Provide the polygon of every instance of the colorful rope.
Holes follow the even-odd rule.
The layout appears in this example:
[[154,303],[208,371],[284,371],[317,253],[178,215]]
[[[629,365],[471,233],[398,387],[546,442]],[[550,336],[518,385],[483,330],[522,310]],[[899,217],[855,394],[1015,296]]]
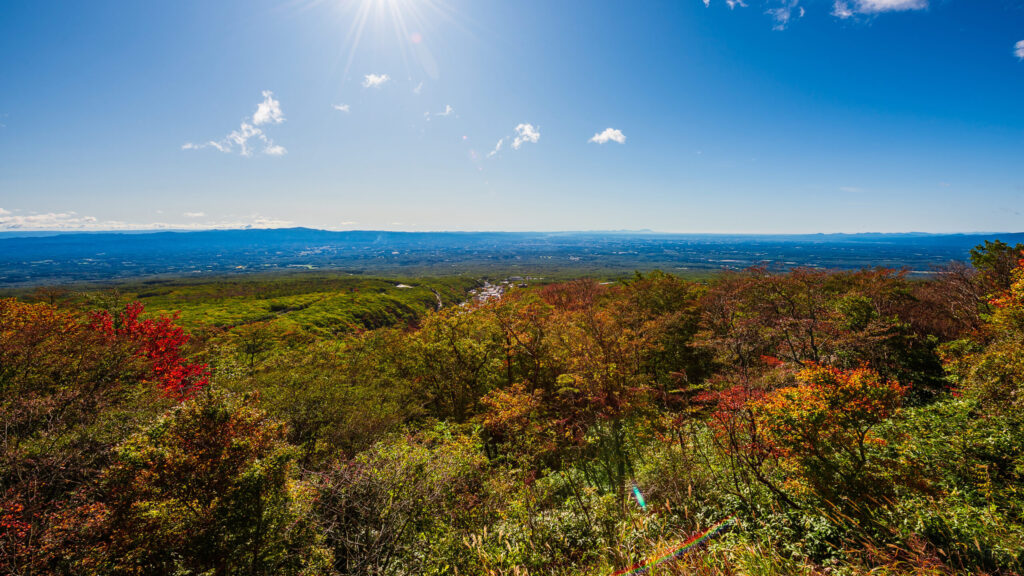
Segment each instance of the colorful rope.
[[729,517],[713,526],[703,533],[685,541],[666,554],[653,560],[642,562],[616,572],[610,576],[634,576],[648,573],[654,567],[669,561],[677,559],[698,548],[723,531],[736,521],[734,517]]

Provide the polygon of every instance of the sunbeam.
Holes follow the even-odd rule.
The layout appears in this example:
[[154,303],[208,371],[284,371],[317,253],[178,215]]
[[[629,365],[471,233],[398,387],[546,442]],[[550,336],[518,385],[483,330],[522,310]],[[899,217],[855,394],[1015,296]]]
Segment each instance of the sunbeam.
[[304,7],[331,6],[342,27],[347,29],[344,40],[339,47],[340,54],[344,59],[344,78],[349,81],[353,65],[365,44],[373,43],[373,50],[396,51],[402,60],[406,77],[410,78],[425,76],[435,81],[440,75],[438,64],[431,51],[431,46],[436,44],[438,37],[434,33],[438,24],[457,22],[456,11],[443,0],[307,0],[299,3]]

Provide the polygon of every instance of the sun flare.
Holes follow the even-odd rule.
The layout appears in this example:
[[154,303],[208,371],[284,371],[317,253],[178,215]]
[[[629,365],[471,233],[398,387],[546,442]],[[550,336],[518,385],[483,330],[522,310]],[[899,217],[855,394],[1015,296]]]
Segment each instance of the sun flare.
[[342,48],[345,55],[344,77],[348,78],[354,61],[364,43],[372,43],[375,50],[396,50],[400,55],[409,77],[425,75],[433,80],[439,77],[439,71],[437,63],[428,47],[439,39],[434,33],[439,22],[450,23],[455,21],[455,10],[440,0],[344,0],[334,3],[337,14],[346,30],[345,39]]

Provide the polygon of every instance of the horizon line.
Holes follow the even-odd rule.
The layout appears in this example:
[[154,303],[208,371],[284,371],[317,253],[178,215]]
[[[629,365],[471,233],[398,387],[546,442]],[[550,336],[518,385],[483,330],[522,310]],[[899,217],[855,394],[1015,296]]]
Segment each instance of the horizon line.
[[918,235],[923,236],[962,236],[1008,234],[1024,234],[1024,231],[974,231],[932,232],[915,230],[894,232],[868,231],[856,232],[689,232],[678,232],[643,229],[521,230],[494,229],[462,230],[447,229],[409,230],[362,228],[340,229],[297,226],[258,227],[247,226],[243,227],[181,228],[129,228],[97,229],[0,229],[0,234],[140,234],[167,233],[232,232],[282,231],[297,230],[338,233],[360,232],[368,233],[417,234],[615,234],[697,236],[855,236],[879,235],[900,236]]

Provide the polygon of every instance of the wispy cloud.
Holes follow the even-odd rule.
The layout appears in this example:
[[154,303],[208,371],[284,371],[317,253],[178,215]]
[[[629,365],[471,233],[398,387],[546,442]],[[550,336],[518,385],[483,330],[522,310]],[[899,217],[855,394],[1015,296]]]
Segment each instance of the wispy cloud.
[[350,112],[350,105],[346,104],[334,104],[333,109],[341,112],[348,113]]
[[104,220],[91,216],[81,215],[74,211],[40,213],[34,212],[10,211],[0,208],[0,230],[44,230],[67,231],[126,230],[208,229],[278,228],[294,225],[289,221],[255,214],[230,220],[213,220],[195,221],[206,216],[201,212],[187,212],[182,215],[191,220],[184,222],[152,222],[144,223],[113,220]]
[[257,109],[251,119],[242,120],[239,129],[233,131],[221,140],[212,140],[202,143],[187,142],[181,146],[181,150],[196,150],[208,148],[213,148],[225,153],[230,153],[236,150],[243,156],[251,156],[253,152],[252,140],[263,145],[262,152],[267,155],[280,156],[286,154],[286,149],[280,145],[276,145],[259,126],[269,124],[280,124],[285,120],[279,101],[275,100],[271,91],[267,90],[262,92],[264,100],[257,105]]
[[800,0],[784,0],[781,6],[767,10],[767,14],[771,15],[775,22],[773,29],[778,31],[785,30],[795,14],[797,18],[802,18],[805,14],[805,9],[798,5]]
[[832,15],[841,19],[846,19],[852,17],[854,14],[847,2],[840,0],[836,0],[833,6]]
[[875,13],[896,11],[919,10],[924,9],[928,7],[928,0],[856,0],[857,12],[866,13]]
[[522,123],[515,128],[516,134],[512,143],[512,148],[518,150],[523,143],[536,143],[539,141],[540,135],[539,129],[535,128],[532,124]]
[[1016,42],[1014,53],[1017,58],[1024,61],[1024,40]]
[[928,8],[928,0],[836,0],[833,5],[832,15],[842,19],[850,18],[857,14],[871,15],[889,12],[920,10]]
[[422,91],[423,87],[423,83],[422,81],[417,84],[417,86],[413,88],[413,93],[417,95],[419,95]]
[[610,142],[616,142],[620,144],[624,144],[626,140],[626,137],[621,130],[615,129],[609,127],[603,131],[594,135],[589,141],[592,143],[604,144]]
[[0,230],[26,230],[49,229],[86,229],[97,224],[98,220],[94,217],[81,216],[74,212],[61,212],[18,214],[4,210],[0,210]]
[[[858,16],[871,16],[888,12],[923,10],[929,8],[929,0],[832,0],[831,14],[840,19],[846,19]],[[800,5],[801,0],[762,0],[762,4],[766,6],[766,12],[774,21],[773,30],[785,30],[796,19],[803,18],[806,14],[806,8]],[[726,5],[731,9],[748,7],[748,0],[725,0]],[[712,0],[702,0],[706,7],[710,6]]]
[[390,80],[389,74],[367,74],[364,78],[362,85],[365,88],[378,88],[382,86]]
[[425,112],[425,117],[428,121],[433,117],[446,117],[454,115],[454,110],[452,106],[446,105],[444,111],[435,113]]
[[492,151],[488,153],[487,157],[490,158],[495,156],[501,151],[505,139],[503,138],[497,141],[495,147]]

